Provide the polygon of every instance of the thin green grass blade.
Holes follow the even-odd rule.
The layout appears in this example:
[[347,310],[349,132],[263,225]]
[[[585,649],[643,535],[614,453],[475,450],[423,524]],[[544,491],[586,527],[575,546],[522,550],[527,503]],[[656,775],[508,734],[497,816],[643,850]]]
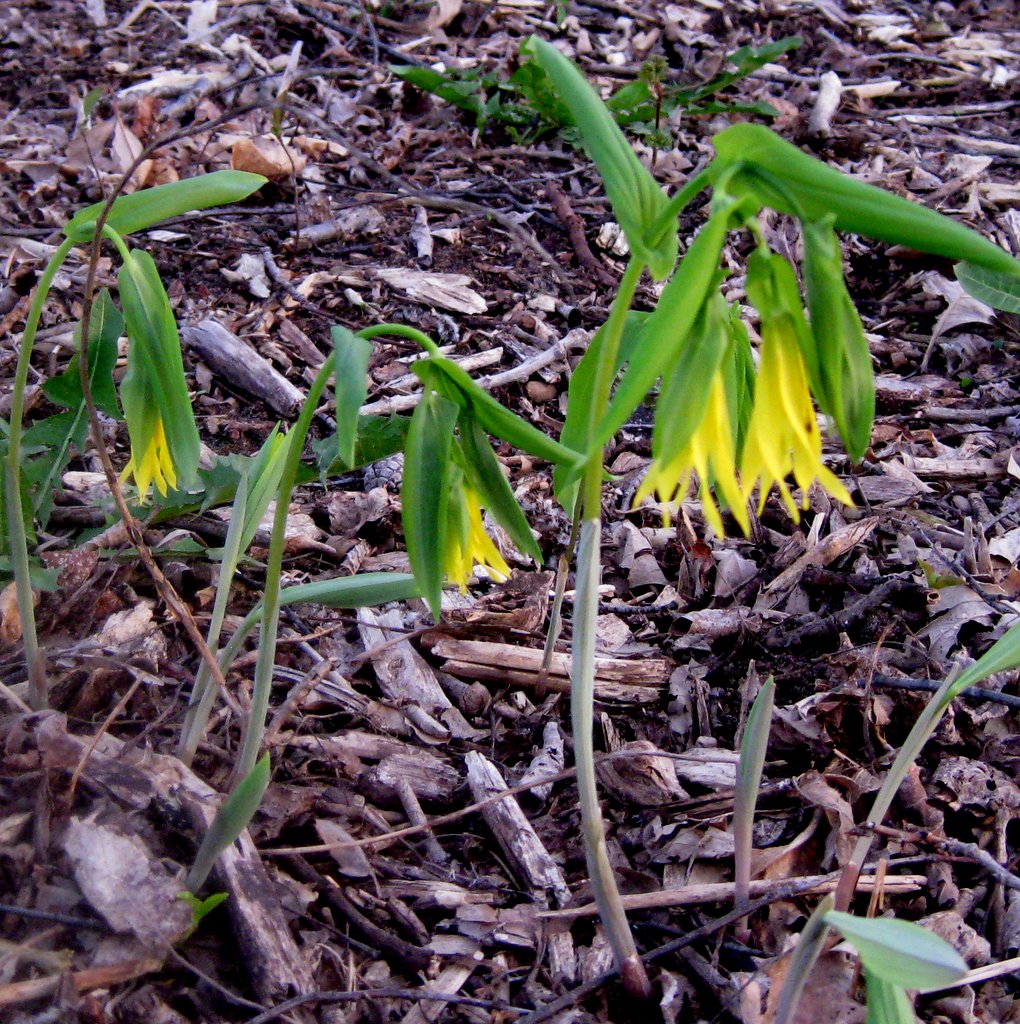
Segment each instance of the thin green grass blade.
[[828,930],[823,917],[832,910],[833,898],[828,894],[820,901],[806,923],[793,951],[774,1019],[774,1024],[789,1024],[793,1021],[799,1001],[811,971],[824,947]]
[[871,975],[865,970],[865,979],[867,1010],[866,1024],[916,1024],[916,1017],[906,992],[900,987],[889,983]]

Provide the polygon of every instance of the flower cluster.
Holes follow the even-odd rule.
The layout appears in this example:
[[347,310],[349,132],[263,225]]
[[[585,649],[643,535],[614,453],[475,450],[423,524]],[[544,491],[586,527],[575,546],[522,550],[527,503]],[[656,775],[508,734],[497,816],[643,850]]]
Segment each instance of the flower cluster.
[[[688,351],[699,349],[717,353],[713,361],[703,354],[680,361],[663,388],[656,415],[652,463],[635,498],[636,505],[653,492],[665,503],[685,494],[695,473],[706,521],[719,536],[724,533],[718,498],[747,535],[750,529],[748,505],[756,489],[759,515],[774,487],[795,522],[808,506],[810,488],[817,482],[830,496],[847,505],[854,504],[845,486],[823,463],[821,437],[805,352],[812,353],[813,335],[800,307],[793,271],[782,257],[758,251],[749,263],[748,292],[761,317],[761,342],[754,391],[743,396],[734,384],[735,365],[740,363],[741,346],[747,347],[746,330],[740,338],[732,317],[713,315],[710,303],[721,304],[718,294],[709,299],[686,344]],[[790,489],[790,477],[800,490],[799,504]]]

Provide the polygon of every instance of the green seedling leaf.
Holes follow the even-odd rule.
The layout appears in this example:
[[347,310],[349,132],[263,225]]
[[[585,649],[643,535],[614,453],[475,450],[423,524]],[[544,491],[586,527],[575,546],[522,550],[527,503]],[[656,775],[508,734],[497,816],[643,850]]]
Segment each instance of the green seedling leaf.
[[952,986],[967,973],[967,964],[951,945],[939,936],[915,924],[891,918],[863,918],[832,910],[825,914],[825,924],[841,932],[857,951],[868,975],[904,989],[929,991]]
[[712,140],[721,161],[710,170],[717,176],[738,166],[742,169],[733,183],[741,182],[768,205],[779,211],[814,221],[821,221],[833,214],[835,228],[972,264],[1011,276],[1020,275],[1020,264],[1010,255],[975,232],[938,213],[850,177],[813,158],[762,125],[737,124],[721,132]]
[[215,893],[201,900],[190,892],[186,891],[179,894],[177,898],[188,904],[192,914],[191,927],[192,932],[196,929],[204,918],[228,898],[228,894],[224,892]]
[[753,820],[767,749],[776,686],[771,675],[759,691],[748,715],[741,744],[734,800],[733,828],[735,849],[735,903],[738,908],[748,902],[750,888]]
[[367,368],[373,349],[371,342],[359,337],[343,326],[335,325],[331,329],[335,355],[334,362],[336,419],[337,423],[336,441],[338,457],[349,467],[354,465],[359,419],[359,411],[367,396]]
[[407,551],[413,573],[419,584],[436,622],[440,621],[449,496],[448,477],[454,429],[459,410],[456,404],[427,388],[412,417],[408,432],[401,492],[402,512]]
[[605,184],[607,195],[633,255],[647,266],[654,279],[662,280],[670,274],[676,262],[678,250],[676,223],[662,233],[654,233],[656,222],[667,204],[667,198],[651,174],[641,163],[608,109],[574,64],[548,43],[533,36],[527,43],[528,49],[551,79],[580,132],[586,149],[596,164]]
[[120,267],[118,279],[127,332],[131,344],[128,357],[128,369],[121,386],[121,398],[131,437],[133,453],[144,452],[161,421],[170,455],[176,468],[179,485],[187,487],[194,481],[198,465],[200,442],[185,378],[180,342],[175,318],[155,263],[148,253],[134,250]]
[[811,971],[824,947],[828,930],[824,918],[833,908],[833,897],[827,894],[818,904],[806,923],[793,951],[774,1019],[774,1024],[790,1024],[794,1019],[798,1003]]
[[307,584],[299,584],[282,588],[280,596],[281,607],[300,603],[317,604],[333,608],[351,609],[379,605],[394,601],[404,601],[421,596],[421,589],[413,575],[404,573],[378,572],[315,581]]
[[454,77],[424,66],[391,66],[392,74],[415,87],[438,97],[458,108],[475,116],[479,128],[483,127],[486,119],[486,105],[482,95],[484,88],[484,80],[475,74],[460,72],[461,77]]
[[865,977],[867,1012],[866,1024],[916,1024],[916,1018],[909,997],[904,989],[873,976],[865,970]]
[[371,464],[403,451],[411,417],[394,414],[388,417],[376,416],[359,416],[353,463],[349,466],[336,457],[336,441],[333,437],[312,441],[311,446],[316,455],[320,481],[324,483],[328,477],[342,474]]
[[533,559],[538,566],[542,563],[542,556],[529,524],[497,459],[480,425],[472,413],[462,412],[459,421],[459,437],[463,458],[463,470],[470,485],[494,519],[503,527],[519,550]]
[[715,280],[723,244],[730,225],[730,217],[738,205],[731,198],[717,194],[713,201],[713,213],[691,245],[675,274],[663,291],[655,310],[646,320],[623,377],[594,438],[590,439],[593,446],[604,446],[644,399],[657,379],[673,365],[681,352],[701,308]]
[[874,376],[869,347],[858,315],[845,285],[839,242],[831,227],[832,215],[823,222],[802,223],[804,254],[803,269],[812,333],[817,351],[815,396],[823,412],[832,418],[848,452],[855,461],[859,461],[870,442],[875,406]]
[[955,273],[957,278],[969,294],[996,309],[1020,315],[1020,278],[1015,274],[998,272],[966,262],[956,264]]
[[96,107],[104,95],[104,91],[102,87],[95,87],[88,92],[82,100],[81,109],[81,116],[83,121],[87,123],[91,121],[91,117]]
[[412,368],[423,380],[441,390],[446,398],[463,408],[469,408],[485,431],[515,447],[554,464],[574,465],[580,458],[579,453],[550,438],[544,433],[504,407],[475,382],[460,366],[444,357],[432,357],[415,364]]
[[215,816],[201,844],[192,867],[185,881],[186,890],[194,894],[199,890],[206,880],[219,856],[247,827],[259,806],[270,780],[270,755],[266,753],[226,799]]
[[[267,180],[263,176],[242,171],[224,170],[158,186],[116,198],[105,223],[122,236],[151,227],[163,221],[190,212],[230,204],[243,200],[263,186]],[[100,202],[78,211],[63,229],[66,236],[81,241],[89,240],[95,233],[94,225],[106,203]]]

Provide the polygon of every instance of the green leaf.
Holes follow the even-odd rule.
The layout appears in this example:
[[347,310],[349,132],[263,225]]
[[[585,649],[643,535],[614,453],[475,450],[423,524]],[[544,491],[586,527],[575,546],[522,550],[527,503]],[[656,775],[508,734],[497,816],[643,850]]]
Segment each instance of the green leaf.
[[[581,452],[590,450],[592,442],[589,432],[591,402],[594,396],[594,384],[603,347],[605,328],[603,324],[592,339],[585,354],[569,376],[567,411],[559,442],[570,450]],[[631,357],[641,340],[641,333],[650,314],[643,311],[629,311],[626,316],[622,335],[617,350],[617,364],[614,368],[614,378]],[[556,465],[553,472],[554,492],[565,509],[573,506],[572,491],[584,463],[579,460],[572,463],[561,463]]]
[[416,88],[434,95],[475,116],[479,120],[478,127],[484,127],[485,104],[482,98],[483,84],[476,74],[472,78],[466,73],[461,72],[462,77],[456,78],[449,74],[443,74],[431,68],[420,66],[391,66],[391,70],[394,75]]
[[479,496],[482,504],[507,532],[519,551],[531,557],[537,565],[541,565],[542,555],[526,518],[477,419],[469,412],[462,412],[459,421],[460,444],[464,456],[463,469],[469,483]]
[[441,599],[446,545],[447,509],[449,498],[448,473],[458,406],[428,388],[412,417],[408,433],[401,493],[402,513],[407,551],[412,570],[437,623],[441,617]]
[[954,274],[969,294],[996,309],[1020,315],[1020,277],[1015,273],[1003,273],[990,270],[984,267],[965,262],[956,265]]
[[281,607],[300,603],[317,604],[333,608],[351,609],[384,604],[393,601],[402,601],[421,596],[421,589],[413,575],[393,572],[376,572],[344,577],[339,577],[284,587],[280,594]]
[[905,990],[865,971],[867,1014],[866,1024],[916,1024],[916,1018],[910,1001]]
[[715,176],[739,166],[743,169],[733,183],[740,181],[768,205],[785,213],[819,222],[831,214],[837,229],[964,261],[1011,276],[1020,275],[1020,264],[1003,250],[975,232],[938,213],[839,172],[798,149],[762,125],[738,124],[724,130],[712,140],[721,162],[712,169]]
[[[708,385],[712,382],[729,348],[729,308],[721,294],[715,292],[706,299],[674,365],[664,375],[661,391],[657,399],[652,445],[656,458],[668,462],[687,446],[704,417],[710,393]],[[718,274],[719,284],[723,275]]]
[[190,871],[185,881],[185,887],[192,893],[196,893],[204,883],[221,853],[241,834],[251,821],[261,802],[270,780],[270,755],[266,753],[226,799],[215,816],[202,842]]
[[204,899],[200,899],[187,891],[178,894],[177,898],[188,905],[192,915],[190,930],[194,931],[205,917],[229,898],[225,891],[212,894]]
[[962,672],[953,683],[944,702],[947,704],[970,686],[974,686],[996,673],[1014,669],[1020,666],[1020,621],[1011,627],[982,657]]
[[[190,212],[237,202],[246,198],[265,184],[267,180],[263,176],[241,171],[223,170],[146,189],[115,199],[106,223],[122,236],[151,227],[165,220]],[[66,236],[81,241],[89,240],[95,233],[95,223],[106,203],[100,202],[78,211],[63,229]]]
[[90,122],[92,114],[99,102],[104,97],[104,89],[101,87],[96,87],[88,91],[82,101],[81,110],[82,119],[87,123]]
[[870,443],[875,406],[874,376],[869,347],[859,317],[845,285],[839,242],[831,227],[832,216],[821,222],[802,223],[804,254],[803,269],[812,334],[817,350],[817,381],[815,396],[822,410],[833,419],[848,452],[858,462]]
[[[117,357],[117,342],[124,332],[125,324],[124,319],[114,305],[108,289],[102,289],[96,297],[90,318],[89,347],[90,384],[97,407],[112,418],[121,418],[113,378],[113,371]],[[42,389],[50,401],[76,411],[82,404],[83,398],[79,369],[80,324],[74,329],[75,353],[63,373],[46,381]]]
[[824,918],[830,912],[834,902],[832,895],[826,895],[819,903],[806,922],[792,954],[774,1018],[774,1024],[789,1024],[793,1021],[798,1003],[809,975],[824,947],[828,931]]
[[[486,432],[503,440],[515,447],[554,464],[574,465],[580,458],[579,453],[554,440],[500,404],[471,378],[460,366],[444,357],[432,357],[413,365],[412,369],[420,377],[442,391],[446,398],[465,408],[470,408]],[[443,387],[443,377],[451,386]]]
[[528,41],[528,48],[551,79],[570,111],[588,152],[596,164],[603,179],[608,197],[633,255],[647,266],[654,279],[663,281],[674,268],[678,251],[676,222],[661,234],[655,232],[656,221],[669,202],[661,188],[641,162],[604,103],[574,64],[548,43],[535,36]]
[[725,237],[730,228],[730,216],[739,206],[733,199],[718,194],[714,197],[712,215],[693,242],[674,275],[663,291],[655,310],[646,320],[625,373],[594,438],[590,439],[593,445],[600,447],[606,444],[648,394],[656,380],[668,370],[679,356],[704,301],[714,282]]
[[735,894],[738,907],[748,899],[751,867],[753,820],[767,750],[775,692],[774,678],[770,676],[758,693],[747,718],[741,743],[734,800],[733,829],[735,849]]
[[857,951],[868,974],[887,983],[907,989],[926,991],[951,986],[967,973],[967,964],[951,945],[939,936],[915,924],[893,918],[863,918],[837,911],[830,911],[825,916],[825,923],[841,932]]
[[331,329],[335,355],[334,361],[337,455],[349,467],[354,465],[360,408],[364,404],[367,394],[367,368],[373,349],[371,342],[357,336],[345,327],[335,324]]

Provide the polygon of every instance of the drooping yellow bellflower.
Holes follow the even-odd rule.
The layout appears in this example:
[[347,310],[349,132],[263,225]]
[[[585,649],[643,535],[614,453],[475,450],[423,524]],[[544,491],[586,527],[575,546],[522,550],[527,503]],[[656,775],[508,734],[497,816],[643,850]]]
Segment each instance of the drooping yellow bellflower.
[[447,541],[444,559],[446,576],[460,587],[461,593],[466,593],[468,581],[476,565],[482,565],[505,581],[510,575],[510,568],[485,530],[479,500],[474,491],[464,483],[455,481],[451,489]]
[[822,462],[822,442],[804,363],[793,328],[782,316],[763,322],[759,369],[753,408],[741,459],[741,479],[746,500],[757,482],[759,487],[758,512],[762,511],[773,485],[778,487],[783,501],[794,521],[799,521],[800,513],[786,480],[791,473],[801,491],[801,509],[808,509],[810,487],[817,480],[832,497],[847,505],[853,505],[852,499],[843,484]]
[[722,372],[717,372],[709,387],[709,394],[702,419],[687,443],[677,454],[667,460],[655,458],[634,498],[635,506],[654,491],[661,501],[669,502],[686,493],[693,473],[697,473],[700,493],[705,519],[719,537],[724,535],[722,519],[711,489],[715,487],[746,534],[750,528],[745,499],[737,482],[733,433]]
[[147,501],[150,487],[154,484],[158,492],[165,497],[170,489],[177,486],[177,475],[164,430],[162,419],[158,419],[148,440],[140,452],[133,445],[131,456],[120,477],[122,483],[133,477],[137,488],[139,501],[143,503]]

